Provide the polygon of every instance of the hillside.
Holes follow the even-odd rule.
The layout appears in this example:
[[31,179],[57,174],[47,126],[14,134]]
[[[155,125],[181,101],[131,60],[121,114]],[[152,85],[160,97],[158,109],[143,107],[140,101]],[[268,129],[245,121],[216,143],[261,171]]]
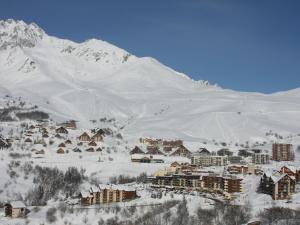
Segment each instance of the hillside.
[[299,90],[267,95],[258,93],[243,93],[230,90],[226,90],[203,81],[195,81],[183,74],[179,73],[151,58],[147,57],[140,58],[106,42],[94,39],[79,43],[50,36],[35,24],[27,24],[22,21],[8,20],[0,22],[0,93],[2,97],[8,94],[17,97],[21,96],[52,116],[55,120],[62,121],[68,119],[74,119],[79,121],[81,127],[92,127],[91,119],[98,121],[103,117],[114,118],[119,122],[123,135],[134,138],[145,136],[172,138],[181,138],[187,141],[199,141],[204,139],[231,142],[264,141],[269,138],[265,134],[271,130],[284,136],[300,133],[300,103]]

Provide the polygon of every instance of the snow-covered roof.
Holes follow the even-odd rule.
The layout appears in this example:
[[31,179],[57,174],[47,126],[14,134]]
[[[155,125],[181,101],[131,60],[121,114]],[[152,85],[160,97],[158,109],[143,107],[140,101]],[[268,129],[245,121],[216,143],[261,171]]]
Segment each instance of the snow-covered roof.
[[131,157],[133,159],[141,159],[146,157],[150,159],[164,159],[164,155],[158,155],[142,154],[132,154]]
[[99,184],[98,186],[100,190],[108,189],[117,190],[130,191],[134,191],[134,189],[130,187],[126,186],[128,185],[123,185],[107,184]]
[[90,192],[86,191],[81,191],[81,193],[80,193],[83,198],[86,198],[90,196],[91,195]]
[[13,201],[9,203],[7,203],[13,207],[11,208],[26,208],[25,204],[21,201]]

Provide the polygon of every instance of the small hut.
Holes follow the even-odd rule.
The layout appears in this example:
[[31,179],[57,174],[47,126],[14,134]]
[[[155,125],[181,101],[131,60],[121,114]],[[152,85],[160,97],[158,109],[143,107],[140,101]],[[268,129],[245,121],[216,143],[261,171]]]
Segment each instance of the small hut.
[[97,146],[97,143],[94,141],[92,141],[87,145],[92,146]]
[[65,153],[64,149],[60,148],[57,150],[57,154],[64,154]]
[[93,147],[91,147],[85,150],[88,152],[95,152],[94,148]]
[[15,218],[20,217],[24,217],[26,214],[26,207],[24,203],[20,201],[12,201],[12,202],[5,204],[5,216]]

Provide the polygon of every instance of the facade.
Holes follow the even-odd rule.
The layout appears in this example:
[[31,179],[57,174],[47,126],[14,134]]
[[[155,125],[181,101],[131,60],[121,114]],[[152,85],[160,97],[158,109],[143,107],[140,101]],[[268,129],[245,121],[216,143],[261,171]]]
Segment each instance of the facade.
[[232,165],[227,167],[227,171],[232,174],[247,174],[248,172],[248,166],[242,165]]
[[293,166],[285,166],[281,167],[281,168],[279,172],[283,174],[283,173],[288,174],[288,175],[296,180],[296,182],[300,182],[300,169],[297,168]]
[[63,127],[60,127],[56,129],[56,133],[61,134],[68,134],[68,133],[67,129]]
[[270,158],[270,156],[268,154],[264,153],[254,153],[252,156],[252,163],[257,164],[269,164]]
[[85,132],[81,135],[80,135],[78,139],[80,140],[78,141],[85,142],[90,142],[91,140],[90,136]]
[[102,142],[103,140],[103,135],[102,137],[101,133],[96,133],[96,134],[92,136],[91,140],[97,142]]
[[273,196],[271,197],[275,200],[289,199],[295,191],[295,180],[292,178],[287,174],[281,174],[280,172],[276,172],[271,174],[264,173],[262,177],[261,176],[260,188],[261,192]]
[[179,156],[186,157],[190,157],[192,153],[184,146],[182,145],[178,147],[175,151],[170,154],[170,156]]
[[118,186],[114,185],[100,185],[97,187],[93,187],[87,192],[82,192],[80,196],[81,201],[80,199],[82,205],[103,204],[107,203],[122,202],[132,200],[136,198],[137,196],[136,191],[127,187]]
[[137,146],[136,146],[130,151],[130,155],[137,154],[144,154],[144,152]]
[[292,144],[275,143],[272,147],[272,159],[276,161],[293,161],[294,159],[294,155],[293,148]]
[[193,155],[191,159],[191,164],[198,166],[206,167],[209,166],[224,166],[228,164],[228,157],[226,156],[206,155],[208,154],[196,154],[198,155]]
[[26,207],[24,203],[20,201],[15,201],[5,204],[5,216],[14,218],[23,217],[26,215]]

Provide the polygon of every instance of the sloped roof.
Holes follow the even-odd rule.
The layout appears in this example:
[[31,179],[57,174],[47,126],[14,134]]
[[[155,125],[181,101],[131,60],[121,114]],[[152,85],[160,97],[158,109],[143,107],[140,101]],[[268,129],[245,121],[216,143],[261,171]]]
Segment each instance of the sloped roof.
[[26,208],[25,204],[21,201],[12,201],[9,203],[7,204],[12,206],[12,208]]

